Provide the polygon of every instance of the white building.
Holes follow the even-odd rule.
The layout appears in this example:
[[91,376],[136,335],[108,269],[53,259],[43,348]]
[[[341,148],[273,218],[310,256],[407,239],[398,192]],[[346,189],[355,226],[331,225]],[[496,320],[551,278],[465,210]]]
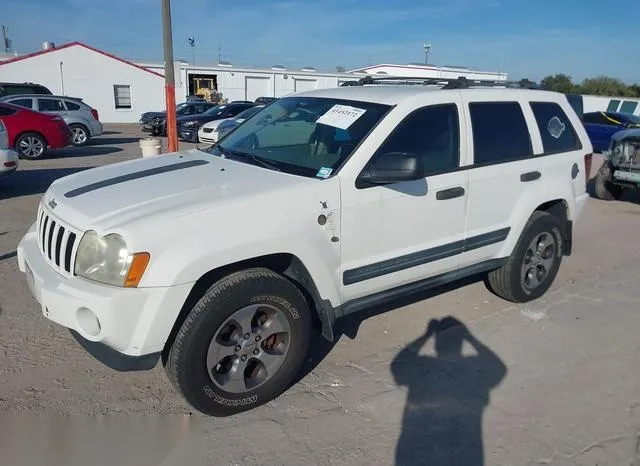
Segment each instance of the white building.
[[[123,59],[78,42],[74,42],[57,47],[53,44],[45,42],[41,51],[25,55],[0,58],[0,82],[33,82],[46,86],[55,94],[79,97],[98,110],[102,123],[133,123],[138,121],[142,113],[149,111],[158,111],[165,108],[164,76],[164,63],[135,62]],[[342,73],[318,71],[312,68],[292,69],[276,66],[269,69],[257,69],[236,67],[228,63],[221,63],[216,66],[193,66],[183,61],[175,61],[174,66],[176,82],[176,101],[181,102],[194,93],[196,79],[211,79],[215,87],[227,101],[240,100],[254,101],[258,97],[281,97],[298,91],[336,87],[347,81],[353,81],[369,74],[386,74],[405,77],[448,77],[455,78],[462,76],[472,79],[506,79],[506,73],[479,72],[463,68],[406,65],[378,65]]]
[[33,53],[0,61],[0,81],[9,82],[32,82],[44,85],[55,94],[79,97],[98,111],[102,122],[138,122],[142,111],[162,109],[164,102],[164,77],[156,72],[80,43],[75,42],[58,47],[50,48]]

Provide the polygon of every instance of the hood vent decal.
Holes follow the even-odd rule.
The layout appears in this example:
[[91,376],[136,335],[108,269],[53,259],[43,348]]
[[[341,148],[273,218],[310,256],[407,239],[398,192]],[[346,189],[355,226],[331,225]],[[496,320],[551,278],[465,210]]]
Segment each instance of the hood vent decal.
[[130,181],[156,175],[179,170],[208,164],[209,162],[205,160],[192,160],[154,168],[119,176],[101,181],[79,188],[69,191],[63,195],[67,198],[72,198],[93,191],[103,188]]

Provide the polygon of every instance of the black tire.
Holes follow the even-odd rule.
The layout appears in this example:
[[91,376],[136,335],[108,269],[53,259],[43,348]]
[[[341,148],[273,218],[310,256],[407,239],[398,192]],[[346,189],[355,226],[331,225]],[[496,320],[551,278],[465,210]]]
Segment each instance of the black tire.
[[90,137],[90,133],[87,127],[81,124],[70,124],[69,127],[73,134],[73,145],[77,147],[84,146],[88,144]]
[[[536,300],[546,293],[551,286],[559,270],[563,255],[563,240],[562,234],[563,228],[557,217],[546,212],[536,210],[527,223],[511,255],[503,266],[490,272],[487,277],[486,284],[490,291],[505,300],[517,303],[523,303]],[[545,276],[535,288],[530,288],[525,285],[524,272],[525,264],[531,244],[542,236],[553,242],[554,250],[548,254],[553,259],[551,264],[546,271]],[[526,261],[529,265],[533,263]]]
[[30,132],[20,135],[16,140],[15,145],[15,149],[21,159],[34,160],[43,158],[46,152],[47,147],[47,143],[43,136],[34,132]]
[[598,171],[595,178],[595,192],[596,198],[607,201],[619,200],[623,196],[624,191],[621,187],[617,186],[611,182],[611,168],[605,163]]
[[[255,408],[274,399],[289,387],[299,370],[307,353],[311,330],[312,316],[307,301],[295,285],[285,278],[267,269],[256,268],[231,274],[215,283],[192,309],[177,334],[168,354],[165,367],[169,378],[176,389],[192,407],[203,414],[220,417],[232,415]],[[261,304],[271,306],[281,312],[290,326],[289,346],[280,366],[271,377],[253,389],[238,393],[223,390],[210,374],[207,368],[209,346],[227,320],[240,309],[254,304]]]

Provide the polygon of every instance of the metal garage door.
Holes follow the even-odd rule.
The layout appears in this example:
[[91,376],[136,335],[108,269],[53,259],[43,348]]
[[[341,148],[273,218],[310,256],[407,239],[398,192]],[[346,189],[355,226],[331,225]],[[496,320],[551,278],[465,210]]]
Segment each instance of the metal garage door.
[[245,99],[249,101],[255,101],[259,97],[267,96],[267,97],[272,95],[271,85],[271,81],[269,77],[253,77],[247,76],[245,86]]
[[312,90],[316,89],[317,85],[317,81],[313,79],[294,79],[295,87],[295,91],[298,92],[303,91]]

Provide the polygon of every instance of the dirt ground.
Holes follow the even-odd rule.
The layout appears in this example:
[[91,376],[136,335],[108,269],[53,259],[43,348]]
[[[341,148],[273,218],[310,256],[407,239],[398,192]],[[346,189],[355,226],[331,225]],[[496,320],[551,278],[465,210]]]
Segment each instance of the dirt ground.
[[[34,219],[38,199],[53,180],[82,169],[139,157],[138,141],[142,134],[135,125],[107,125],[108,134],[96,139],[90,146],[54,151],[49,159],[22,163],[18,173],[0,179],[0,448],[21,461],[6,464],[38,464],[40,451],[30,443],[10,442],[17,437],[16,429],[32,430],[25,415],[112,415],[112,414],[145,415],[144,422],[165,423],[161,430],[170,440],[160,440],[141,427],[134,428],[130,415],[125,424],[113,424],[113,435],[132,429],[117,445],[133,446],[104,464],[529,464],[640,465],[640,198],[632,196],[617,203],[590,199],[581,222],[575,227],[575,254],[565,260],[550,295],[528,306],[512,306],[489,293],[481,282],[463,283],[341,323],[344,334],[333,347],[318,339],[301,380],[277,400],[261,408],[229,419],[209,419],[194,413],[174,392],[160,366],[146,373],[118,373],[103,366],[84,352],[66,330],[45,320],[16,265],[16,245]],[[454,316],[473,337],[463,365],[434,356],[429,341],[421,353],[402,350],[421,337],[432,319]],[[95,417],[80,416],[72,418],[86,423],[64,444],[69,457],[59,463],[66,464],[103,464],[85,460],[81,442],[107,427],[97,427]],[[42,437],[55,444],[54,429],[43,430]],[[150,447],[140,440],[143,431],[151,436]],[[15,437],[1,435],[9,424]],[[438,463],[436,457],[444,453],[447,461]],[[592,175],[602,159],[596,158]]]

